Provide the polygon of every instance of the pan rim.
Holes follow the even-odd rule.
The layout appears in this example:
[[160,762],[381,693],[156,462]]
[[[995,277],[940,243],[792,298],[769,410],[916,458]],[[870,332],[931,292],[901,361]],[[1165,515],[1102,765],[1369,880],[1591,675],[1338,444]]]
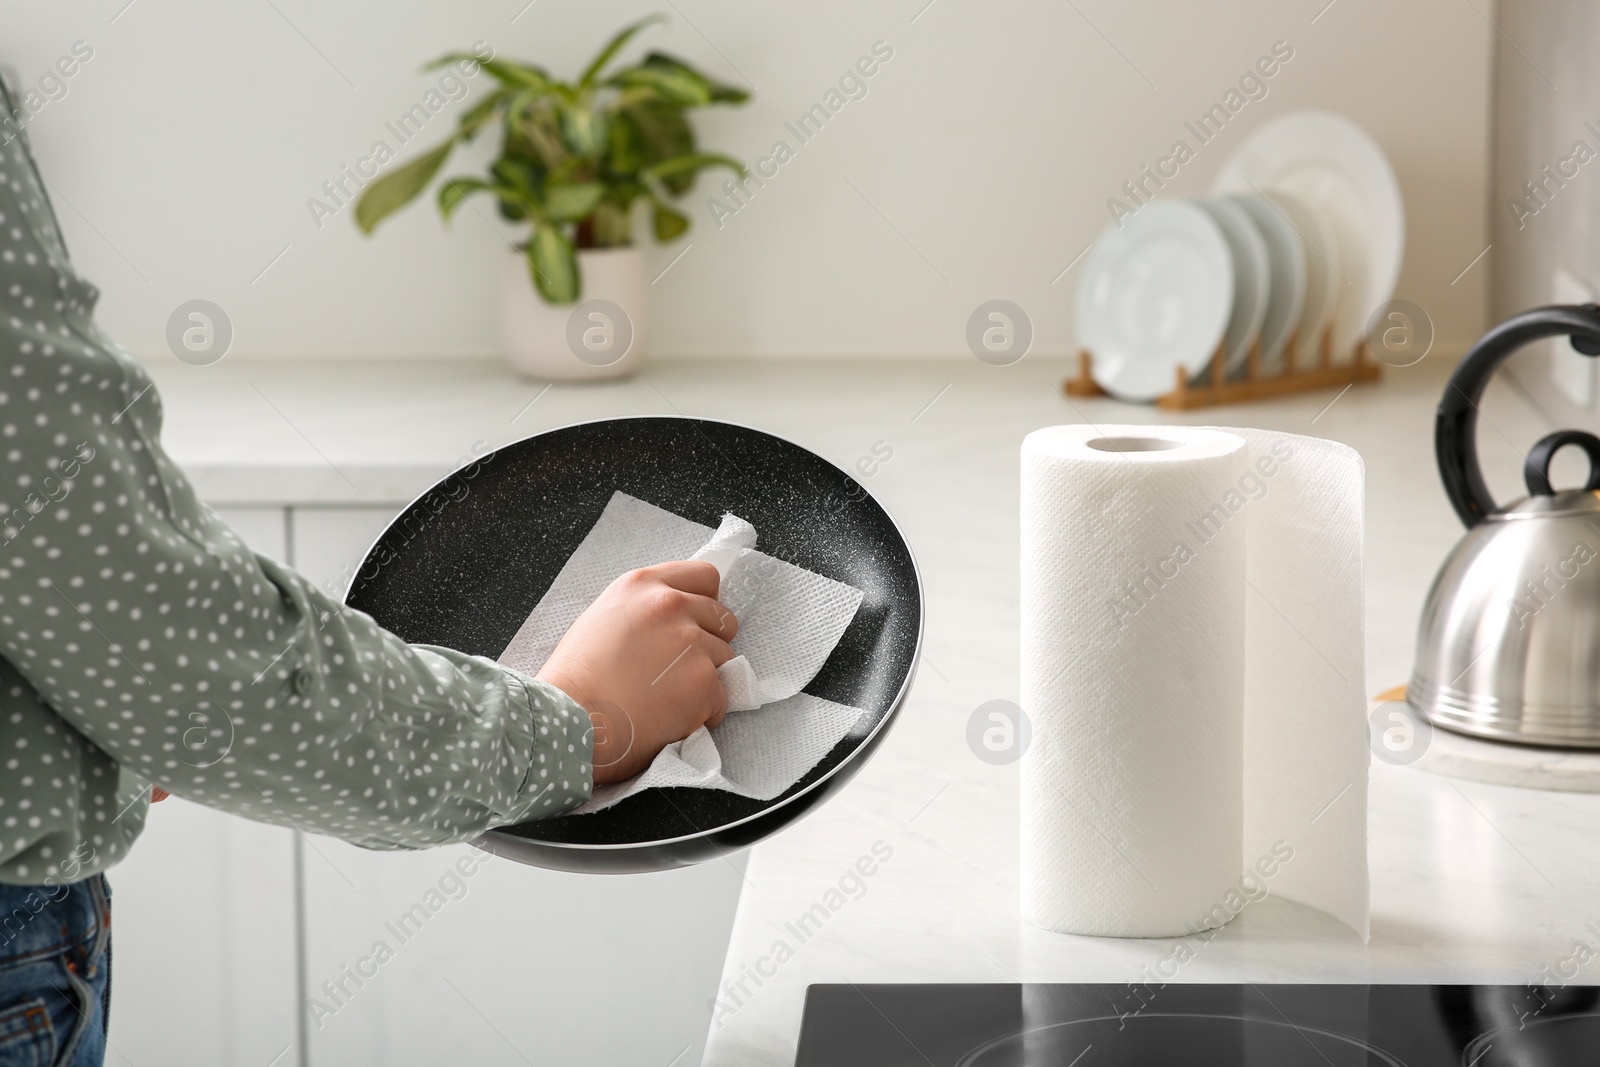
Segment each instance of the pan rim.
[[615,853],[663,848],[721,835],[745,824],[768,817],[815,791],[852,764],[858,751],[872,748],[873,739],[886,731],[898,715],[918,672],[926,620],[926,599],[920,566],[909,539],[894,515],[872,491],[847,470],[811,448],[771,431],[730,420],[678,414],[643,414],[586,419],[532,433],[506,443],[451,469],[414,497],[392,517],[363,553],[362,566],[354,569],[341,601],[346,606],[366,561],[398,521],[449,477],[489,456],[532,439],[587,426],[628,421],[658,420],[722,425],[759,434],[798,448],[852,480],[883,513],[905,550],[918,596],[916,634],[906,675],[879,722],[858,743],[854,752],[802,789],[778,803],[734,821],[678,837],[626,843],[598,844],[550,841],[507,833],[505,827],[494,827],[467,843],[492,853],[490,837],[498,834],[528,846],[576,852]]

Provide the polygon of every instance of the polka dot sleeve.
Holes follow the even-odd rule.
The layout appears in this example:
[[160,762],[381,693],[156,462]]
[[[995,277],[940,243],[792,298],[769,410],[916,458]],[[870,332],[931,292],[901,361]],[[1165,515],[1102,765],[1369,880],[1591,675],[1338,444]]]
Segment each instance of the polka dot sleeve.
[[95,288],[75,274],[21,137],[0,145],[0,479],[0,881],[23,883],[84,876],[116,863],[139,831],[150,785],[235,814],[383,848],[409,848],[470,839],[492,826],[564,812],[588,799],[591,785],[589,721],[581,708],[559,691],[483,659],[440,648],[408,645],[361,613],[345,608],[288,568],[256,556],[195,494],[160,446],[161,402],[145,371],[92,323]]

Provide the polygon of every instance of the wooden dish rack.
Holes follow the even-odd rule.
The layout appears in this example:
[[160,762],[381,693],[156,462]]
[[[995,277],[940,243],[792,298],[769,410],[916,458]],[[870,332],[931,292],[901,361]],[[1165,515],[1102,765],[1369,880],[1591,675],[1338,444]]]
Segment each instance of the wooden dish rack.
[[[1306,391],[1376,381],[1381,375],[1381,365],[1372,359],[1364,340],[1356,345],[1352,361],[1344,364],[1334,364],[1331,357],[1331,329],[1325,328],[1320,339],[1314,365],[1304,369],[1297,368],[1297,338],[1291,338],[1285,352],[1283,373],[1267,377],[1261,376],[1259,366],[1260,351],[1259,340],[1252,342],[1243,378],[1229,380],[1220,343],[1209,364],[1210,375],[1196,383],[1182,366],[1176,370],[1174,390],[1155,399],[1155,406],[1169,410],[1185,410],[1257,400]],[[1063,383],[1062,390],[1069,398],[1108,395],[1092,378],[1092,354],[1084,348],[1079,353],[1077,373]]]

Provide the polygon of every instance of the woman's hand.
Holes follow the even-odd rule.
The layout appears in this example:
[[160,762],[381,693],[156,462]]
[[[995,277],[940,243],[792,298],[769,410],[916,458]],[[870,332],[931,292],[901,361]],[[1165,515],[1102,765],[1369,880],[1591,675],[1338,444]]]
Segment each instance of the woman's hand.
[[593,777],[596,785],[623,780],[641,772],[666,745],[683,739],[701,726],[717,726],[726,712],[727,699],[715,669],[735,655],[728,645],[738,630],[737,618],[716,599],[720,578],[712,564],[686,560],[640,569],[621,575],[572,624],[537,677],[563,690],[587,710],[594,727]]

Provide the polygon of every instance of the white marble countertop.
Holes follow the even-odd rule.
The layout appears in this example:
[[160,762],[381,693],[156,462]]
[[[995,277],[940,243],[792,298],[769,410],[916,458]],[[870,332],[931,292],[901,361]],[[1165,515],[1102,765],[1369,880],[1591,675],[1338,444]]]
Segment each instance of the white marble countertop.
[[[791,438],[846,466],[884,440],[894,455],[867,484],[904,527],[922,566],[928,602],[924,665],[898,724],[879,754],[834,801],[754,851],[725,977],[736,980],[784,939],[793,951],[714,1029],[707,1064],[792,1064],[805,987],[812,982],[1072,980],[1135,981],[1172,955],[1173,942],[1104,940],[1051,934],[1023,925],[1017,911],[1017,769],[981,763],[965,746],[966,719],[980,702],[1018,698],[1017,446],[1025,432],[1047,423],[1084,421],[1238,423],[1327,436],[1354,445],[1367,461],[1367,685],[1373,693],[1406,680],[1419,604],[1435,569],[1461,532],[1439,487],[1432,454],[1432,413],[1449,368],[1430,360],[1338,397],[1328,392],[1179,416],[1104,400],[1069,402],[1055,389],[1065,367],[1031,359],[1006,369],[966,361],[661,362],[630,383],[549,388],[518,381],[492,363],[403,362],[162,364],[152,367],[166,400],[168,448],[213,502],[318,505],[406,502],[481,441],[493,446],[553,426],[609,415],[680,413],[744,422]],[[1180,969],[1177,981],[1526,981],[1563,966],[1600,914],[1600,796],[1536,791],[1453,780],[1375,762],[1371,790],[1372,941],[1368,944],[1319,914],[1271,897],[1252,906]],[[1520,452],[1552,427],[1516,393],[1497,385],[1486,400],[1480,439],[1492,488],[1504,499],[1519,494]],[[819,902],[877,841],[893,855],[803,944],[784,926]]]

